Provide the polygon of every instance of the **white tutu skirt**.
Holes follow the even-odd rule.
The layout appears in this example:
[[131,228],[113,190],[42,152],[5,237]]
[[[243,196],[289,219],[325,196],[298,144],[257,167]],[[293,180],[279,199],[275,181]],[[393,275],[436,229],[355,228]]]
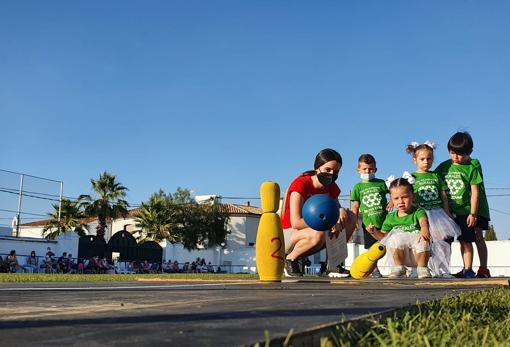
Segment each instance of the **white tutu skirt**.
[[431,272],[434,277],[441,277],[446,274],[450,274],[449,265],[450,267],[451,251],[451,247],[449,243],[445,241],[441,240],[436,240],[431,242],[431,255],[429,259],[428,266]]
[[434,277],[440,277],[444,274],[449,272],[449,265],[451,253],[450,245],[446,242],[442,240],[434,241],[430,242],[430,244],[420,239],[419,233],[415,233],[403,232],[399,230],[392,230],[380,242],[384,244],[388,250],[387,260],[385,266],[392,267],[396,266],[393,256],[393,250],[398,249],[407,251],[405,253],[404,266],[409,267],[416,267],[417,265],[414,253],[419,253],[429,251],[430,253],[428,267]]
[[442,208],[436,208],[438,209],[425,210],[428,218],[429,224],[429,230],[434,241],[440,241],[445,240],[449,238],[454,238],[458,237],[461,233],[460,229],[453,219],[450,218]]
[[429,249],[428,245],[426,245],[426,242],[419,240],[419,233],[404,232],[399,230],[392,230],[379,242],[383,243],[388,249],[414,249],[418,252],[428,251]]

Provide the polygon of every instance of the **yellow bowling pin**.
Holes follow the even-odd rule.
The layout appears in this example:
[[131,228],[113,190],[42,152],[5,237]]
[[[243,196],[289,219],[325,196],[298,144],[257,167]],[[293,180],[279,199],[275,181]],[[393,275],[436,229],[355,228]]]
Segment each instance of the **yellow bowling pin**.
[[276,212],[279,207],[280,193],[280,189],[277,183],[273,182],[264,182],[260,188],[261,202],[263,213],[259,222],[256,241],[256,262],[258,274],[261,281],[281,282],[284,266],[285,248],[283,232],[280,218]]
[[360,255],[354,260],[350,269],[350,273],[352,278],[357,279],[362,279],[368,277],[373,271],[377,265],[377,261],[383,257],[386,253],[386,247],[382,244],[377,242],[371,246],[368,251]]

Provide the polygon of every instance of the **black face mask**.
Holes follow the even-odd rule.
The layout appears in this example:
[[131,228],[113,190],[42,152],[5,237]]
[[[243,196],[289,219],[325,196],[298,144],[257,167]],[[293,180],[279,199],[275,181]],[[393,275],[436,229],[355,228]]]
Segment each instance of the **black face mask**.
[[335,182],[338,177],[338,174],[335,174],[323,172],[319,172],[317,175],[317,177],[320,183],[325,186],[328,186]]

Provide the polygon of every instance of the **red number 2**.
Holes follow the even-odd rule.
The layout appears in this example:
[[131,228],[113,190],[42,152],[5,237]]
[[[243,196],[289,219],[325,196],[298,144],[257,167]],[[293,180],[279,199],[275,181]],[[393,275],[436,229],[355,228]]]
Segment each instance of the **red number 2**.
[[273,257],[283,261],[285,259],[277,254],[280,250],[282,247],[282,242],[280,238],[278,237],[274,237],[271,239],[271,243],[275,242],[273,241],[278,241],[278,248],[270,255]]

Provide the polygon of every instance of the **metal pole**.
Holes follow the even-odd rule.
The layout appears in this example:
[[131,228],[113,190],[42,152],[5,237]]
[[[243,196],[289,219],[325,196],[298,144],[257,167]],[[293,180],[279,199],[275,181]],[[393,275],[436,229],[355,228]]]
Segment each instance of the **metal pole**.
[[61,228],[61,211],[62,207],[63,189],[63,182],[60,182],[60,197],[59,201],[58,218],[58,230],[60,236]]
[[22,196],[24,180],[24,176],[23,173],[20,177],[19,200],[18,198],[18,202],[17,218],[16,233],[16,237],[20,236],[19,235],[19,230],[21,222],[21,218],[20,216],[21,212]]

